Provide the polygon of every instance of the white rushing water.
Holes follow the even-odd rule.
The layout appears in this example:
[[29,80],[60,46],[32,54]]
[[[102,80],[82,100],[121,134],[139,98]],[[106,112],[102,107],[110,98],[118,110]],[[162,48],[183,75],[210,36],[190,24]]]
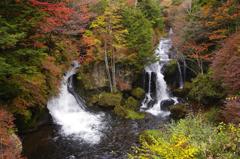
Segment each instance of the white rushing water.
[[[161,40],[156,50],[155,49],[155,54],[160,60],[146,67],[145,70],[149,78],[148,79],[148,91],[145,96],[145,98],[142,103],[141,110],[145,110],[145,111],[157,116],[158,115],[166,116],[170,114],[171,113],[167,111],[163,111],[161,108],[161,103],[162,101],[172,99],[176,103],[177,103],[177,99],[176,98],[172,98],[169,94],[167,85],[165,79],[164,81],[163,69],[164,65],[165,65],[170,61],[169,57],[169,53],[172,46],[171,40],[168,38]],[[154,100],[151,96],[152,92],[151,88],[152,74],[156,74],[156,83],[155,81],[156,86],[156,90],[155,95],[156,93],[156,99]],[[148,109],[150,102],[154,102],[153,106],[149,108]]]
[[84,141],[91,144],[95,144],[99,142],[101,138],[102,134],[101,131],[104,127],[105,125],[103,121],[104,114],[93,114],[84,110],[84,108],[83,110],[84,104],[76,100],[76,98],[68,91],[68,87],[71,87],[71,82],[69,83],[70,85],[68,86],[68,80],[71,76],[75,74],[78,64],[76,63],[75,62],[73,68],[66,73],[62,81],[62,82],[59,95],[55,97],[49,101],[47,106],[53,119],[55,123],[61,126],[61,133],[63,136],[72,137],[75,139],[83,140]]

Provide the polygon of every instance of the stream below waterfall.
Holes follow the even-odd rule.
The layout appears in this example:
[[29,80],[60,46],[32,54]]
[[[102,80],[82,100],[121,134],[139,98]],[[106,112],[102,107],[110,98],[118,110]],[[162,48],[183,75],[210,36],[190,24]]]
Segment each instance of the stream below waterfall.
[[[161,58],[160,60],[146,67],[145,71],[148,76],[149,81],[145,81],[148,85],[148,89],[144,100],[143,100],[141,109],[146,112],[146,117],[141,120],[127,120],[119,118],[110,111],[95,110],[91,110],[85,105],[83,100],[74,92],[73,77],[78,67],[78,63],[74,63],[72,68],[64,75],[61,86],[59,95],[49,100],[47,107],[52,118],[47,124],[43,126],[37,131],[27,134],[23,136],[23,141],[24,155],[28,157],[28,159],[123,159],[127,158],[127,154],[131,151],[131,147],[138,145],[138,137],[141,132],[147,129],[159,129],[164,126],[164,124],[170,120],[168,118],[169,112],[162,111],[161,106],[161,102],[164,100],[176,100],[176,98],[172,97],[169,92],[162,71],[163,66],[170,60],[168,55],[171,45],[170,39],[162,39],[154,54]],[[155,86],[156,87],[155,92],[152,92],[151,85],[151,79],[154,74],[156,79]],[[148,106],[150,102],[153,106]],[[155,97],[151,96],[155,93]],[[152,101],[154,98],[154,104]]]

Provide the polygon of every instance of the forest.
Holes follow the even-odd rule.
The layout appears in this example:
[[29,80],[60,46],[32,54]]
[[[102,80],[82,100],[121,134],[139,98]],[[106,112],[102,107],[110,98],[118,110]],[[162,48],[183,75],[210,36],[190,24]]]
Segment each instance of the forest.
[[235,0],[0,0],[0,159],[126,159],[235,159],[240,158],[240,0]]

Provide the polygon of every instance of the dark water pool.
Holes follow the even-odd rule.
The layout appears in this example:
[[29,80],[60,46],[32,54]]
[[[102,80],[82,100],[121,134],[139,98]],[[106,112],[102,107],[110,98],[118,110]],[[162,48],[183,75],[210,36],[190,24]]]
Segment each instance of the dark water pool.
[[59,126],[55,125],[50,121],[49,124],[42,127],[37,131],[32,133],[27,134],[23,137],[23,141],[24,155],[30,159],[125,159],[130,151],[132,146],[136,146],[138,143],[138,136],[141,131],[148,129],[157,129],[162,127],[168,120],[158,117],[154,117],[150,115],[146,115],[145,119],[136,121],[132,120],[125,120],[114,117],[110,112],[105,119],[108,124],[107,128],[103,131],[104,135],[101,140],[99,144],[91,145],[82,141],[71,138],[62,137],[58,132]]

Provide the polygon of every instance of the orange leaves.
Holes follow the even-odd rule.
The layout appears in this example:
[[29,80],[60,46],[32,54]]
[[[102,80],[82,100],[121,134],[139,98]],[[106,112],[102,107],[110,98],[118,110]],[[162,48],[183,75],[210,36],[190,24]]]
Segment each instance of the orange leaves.
[[208,53],[208,49],[211,44],[204,44],[206,43],[200,44],[195,44],[197,43],[193,41],[191,42],[186,43],[183,47],[183,51],[185,52],[188,57],[195,59],[199,59],[203,60],[208,61],[211,59],[211,55],[210,54],[206,54]]
[[55,58],[50,56],[47,56],[44,60],[43,58],[42,65],[43,69],[45,69],[45,70],[50,72],[53,76],[57,77],[61,76],[61,68],[58,67],[55,63]]

